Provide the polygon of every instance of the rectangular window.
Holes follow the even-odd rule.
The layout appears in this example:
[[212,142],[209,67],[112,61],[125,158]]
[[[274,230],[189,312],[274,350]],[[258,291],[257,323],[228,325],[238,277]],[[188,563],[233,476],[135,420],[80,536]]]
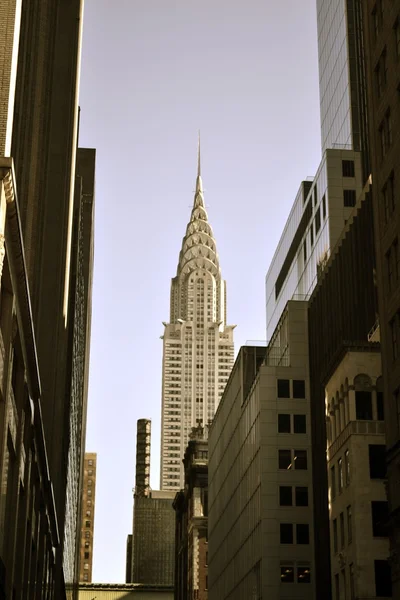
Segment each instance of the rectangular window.
[[339,493],[341,493],[343,489],[343,461],[341,457],[338,461],[338,489]]
[[279,457],[279,469],[284,470],[291,468],[291,450],[283,449],[285,450],[280,450],[278,451]]
[[293,398],[298,399],[305,399],[305,381],[303,380],[293,380]]
[[341,548],[342,550],[345,546],[345,529],[344,514],[342,511],[340,514],[340,538]]
[[279,489],[279,494],[280,506],[292,506],[292,487],[290,486],[280,486]]
[[385,529],[387,521],[389,516],[388,503],[387,501],[372,501],[371,504],[372,528],[374,537],[386,537],[387,533]]
[[290,415],[288,414],[278,414],[278,433],[291,433],[291,425],[290,420],[291,422]]
[[307,257],[307,238],[304,239],[303,248],[303,255],[304,263],[306,263]]
[[351,189],[344,189],[343,192],[343,197],[344,207],[354,207],[356,204],[356,191]]
[[388,560],[374,560],[375,580],[375,592],[377,597],[392,597],[391,572],[390,566]]
[[298,470],[307,470],[307,451],[305,450],[294,450],[294,461],[295,469]]
[[309,525],[307,524],[296,524],[296,543],[299,544],[309,544]]
[[355,590],[354,571],[354,566],[352,562],[349,566],[350,586],[350,600],[355,600]]
[[339,578],[339,574],[335,574],[335,600],[340,600],[340,589]]
[[309,566],[298,566],[297,569],[297,582],[300,583],[311,583],[311,571]]
[[301,507],[307,507],[308,505],[308,487],[304,487],[298,486],[300,487],[295,487],[295,502],[296,506]]
[[350,457],[348,448],[345,452],[344,458],[345,466],[345,481],[347,487],[350,483]]
[[386,450],[385,445],[375,444],[373,445],[369,445],[369,461],[370,479],[386,479]]
[[89,552],[84,552],[84,557],[85,559],[89,559]]
[[334,500],[336,496],[336,483],[335,470],[335,466],[332,466],[330,470],[331,488],[331,500]]
[[367,391],[355,391],[356,405],[356,420],[372,420],[372,397],[371,392]]
[[352,512],[351,505],[349,505],[346,510],[347,514],[347,525],[348,539],[348,543],[351,543],[352,539]]
[[343,594],[343,600],[346,600],[347,596],[347,589],[346,578],[346,574],[345,569],[342,569],[341,571],[341,575]]
[[283,544],[293,544],[293,524],[281,523],[280,526],[280,543]]
[[293,417],[294,433],[298,433],[303,434],[301,433],[306,433],[306,415],[294,415]]
[[310,246],[312,247],[314,243],[314,227],[313,223],[311,223],[310,230]]
[[322,216],[324,220],[326,217],[326,197],[324,194],[321,201],[322,209]]
[[278,379],[277,382],[277,392],[278,398],[290,398],[290,380],[282,379]]
[[342,176],[345,177],[355,177],[355,165],[353,160],[342,160]]
[[333,545],[334,553],[336,554],[338,551],[338,530],[337,521],[336,517],[333,521]]
[[315,218],[315,233],[317,234],[319,231],[321,227],[321,218],[320,207],[318,207],[316,211]]
[[281,566],[281,583],[294,583],[294,567],[290,565],[284,565],[286,566]]

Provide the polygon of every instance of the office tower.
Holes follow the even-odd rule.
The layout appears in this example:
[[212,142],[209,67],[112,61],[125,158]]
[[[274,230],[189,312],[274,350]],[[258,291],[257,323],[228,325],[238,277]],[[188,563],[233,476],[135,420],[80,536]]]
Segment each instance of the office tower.
[[80,538],[79,582],[92,582],[93,547],[94,531],[95,507],[96,485],[97,457],[97,453],[85,453],[84,458],[84,471],[82,491],[82,513]]
[[208,583],[210,600],[253,598],[265,598],[276,600],[282,598],[315,599],[314,531],[312,501],[312,474],[308,361],[307,302],[289,301],[268,347],[242,347],[236,360],[232,373],[209,431],[209,516]]
[[385,445],[380,347],[378,343],[372,344],[365,342],[363,347],[360,343],[343,348],[335,368],[326,384],[327,454],[328,465],[331,539],[331,566],[333,593],[334,599],[378,597],[391,597],[391,580],[388,560],[389,548],[386,528],[388,506],[384,481],[386,475],[385,460]]
[[222,278],[215,241],[205,208],[200,166],[200,149],[199,145],[197,180],[193,207],[180,252],[177,273],[171,282],[170,323],[164,323],[163,348],[162,411],[161,440],[161,489],[178,490],[183,486],[184,476],[182,461],[192,427],[209,422],[213,417],[231,370],[233,362],[233,326],[226,325],[226,283]]
[[172,589],[174,577],[174,551],[175,529],[175,515],[172,504],[175,494],[171,491],[156,491],[150,489],[150,457],[151,435],[151,421],[146,419],[139,419],[137,425],[136,481],[134,491],[133,526],[132,538],[127,540],[127,563],[129,555],[131,556],[131,567],[126,567],[126,583],[142,584],[148,586],[162,586]]
[[400,598],[400,491],[398,480],[400,465],[400,434],[399,430],[400,398],[399,390],[400,376],[399,342],[400,336],[400,277],[398,241],[400,237],[399,187],[400,163],[400,118],[399,95],[400,67],[400,0],[388,2],[369,0],[363,3],[364,13],[365,49],[368,77],[369,128],[371,143],[371,160],[378,302],[379,308],[379,320],[376,325],[381,344],[387,454],[387,469],[389,512],[388,529],[390,537],[390,561],[392,569],[393,598]]
[[5,227],[5,252],[1,285],[2,363],[4,404],[0,412],[0,478],[3,483],[0,501],[0,530],[4,532],[0,545],[0,590],[7,597],[19,597],[24,589],[24,597],[72,598],[77,596],[79,505],[86,406],[91,276],[92,203],[83,198],[76,177],[90,190],[93,182],[94,158],[80,173],[76,172],[78,116],[77,100],[82,22],[82,1],[43,0],[5,0],[0,4],[3,32],[0,52],[1,86],[1,161]]
[[184,458],[185,478],[185,487],[176,494],[173,505],[176,515],[175,554],[175,600],[187,600],[194,598],[201,600],[208,600],[208,425],[204,427],[200,426],[193,428]]

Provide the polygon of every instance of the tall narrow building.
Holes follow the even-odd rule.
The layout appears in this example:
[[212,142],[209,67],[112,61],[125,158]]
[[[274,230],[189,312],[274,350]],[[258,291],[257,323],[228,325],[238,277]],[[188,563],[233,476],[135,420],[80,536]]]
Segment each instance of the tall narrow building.
[[226,282],[222,279],[215,239],[208,218],[204,202],[200,163],[200,143],[198,157],[198,168],[193,208],[183,241],[176,274],[171,283],[170,323],[164,323],[163,348],[161,461],[161,489],[176,490],[183,487],[184,477],[182,461],[192,427],[205,424],[212,419],[230,374],[234,359],[233,330],[235,326],[226,325]]

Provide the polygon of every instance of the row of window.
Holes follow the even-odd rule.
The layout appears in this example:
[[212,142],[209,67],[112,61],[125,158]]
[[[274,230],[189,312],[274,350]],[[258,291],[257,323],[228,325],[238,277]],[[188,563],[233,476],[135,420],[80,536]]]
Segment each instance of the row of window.
[[280,449],[278,452],[278,464],[280,470],[288,470],[292,469],[299,470],[307,470],[307,450],[302,450]]
[[[333,519],[332,524],[333,549],[335,554],[338,553],[339,547],[338,532],[340,535],[340,549],[344,549],[345,545],[345,521],[344,512],[341,512],[339,516],[339,523],[337,518]],[[350,544],[352,540],[352,509],[350,504],[346,509],[347,531],[347,536],[348,544]]]
[[288,563],[280,566],[280,575],[281,583],[311,583],[311,570],[309,565],[302,565],[300,564],[296,565],[293,563]]
[[279,502],[280,506],[287,506],[308,507],[308,487],[304,486],[279,486]]
[[[295,543],[299,545],[305,545],[309,544],[309,524],[304,524],[280,523],[280,544],[291,544]],[[294,531],[295,533],[295,539],[294,536]]]
[[286,398],[301,399],[305,399],[305,380],[300,380],[278,379],[277,382],[277,394],[278,398]]
[[289,414],[278,414],[278,433],[285,433],[306,434],[306,415],[298,414],[291,415]]
[[[392,597],[392,591],[390,567],[387,560],[375,560],[374,563],[375,585],[375,597]],[[340,600],[343,598],[347,598],[347,581],[349,581],[350,591],[350,600],[356,600],[355,577],[355,571],[354,564],[350,563],[348,570],[348,580],[345,567],[340,572],[335,574],[334,579],[334,594],[335,600]]]

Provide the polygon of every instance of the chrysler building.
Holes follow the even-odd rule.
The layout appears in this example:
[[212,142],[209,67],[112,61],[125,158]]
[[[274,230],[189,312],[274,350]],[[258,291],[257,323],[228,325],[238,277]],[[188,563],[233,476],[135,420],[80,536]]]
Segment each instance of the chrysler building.
[[198,168],[193,208],[180,251],[177,272],[171,283],[170,312],[170,323],[164,323],[163,350],[161,449],[161,490],[179,490],[184,482],[182,459],[193,427],[206,424],[213,418],[231,371],[234,361],[233,326],[226,325],[226,283],[222,278],[216,246],[204,203],[200,163],[200,143],[198,157]]

